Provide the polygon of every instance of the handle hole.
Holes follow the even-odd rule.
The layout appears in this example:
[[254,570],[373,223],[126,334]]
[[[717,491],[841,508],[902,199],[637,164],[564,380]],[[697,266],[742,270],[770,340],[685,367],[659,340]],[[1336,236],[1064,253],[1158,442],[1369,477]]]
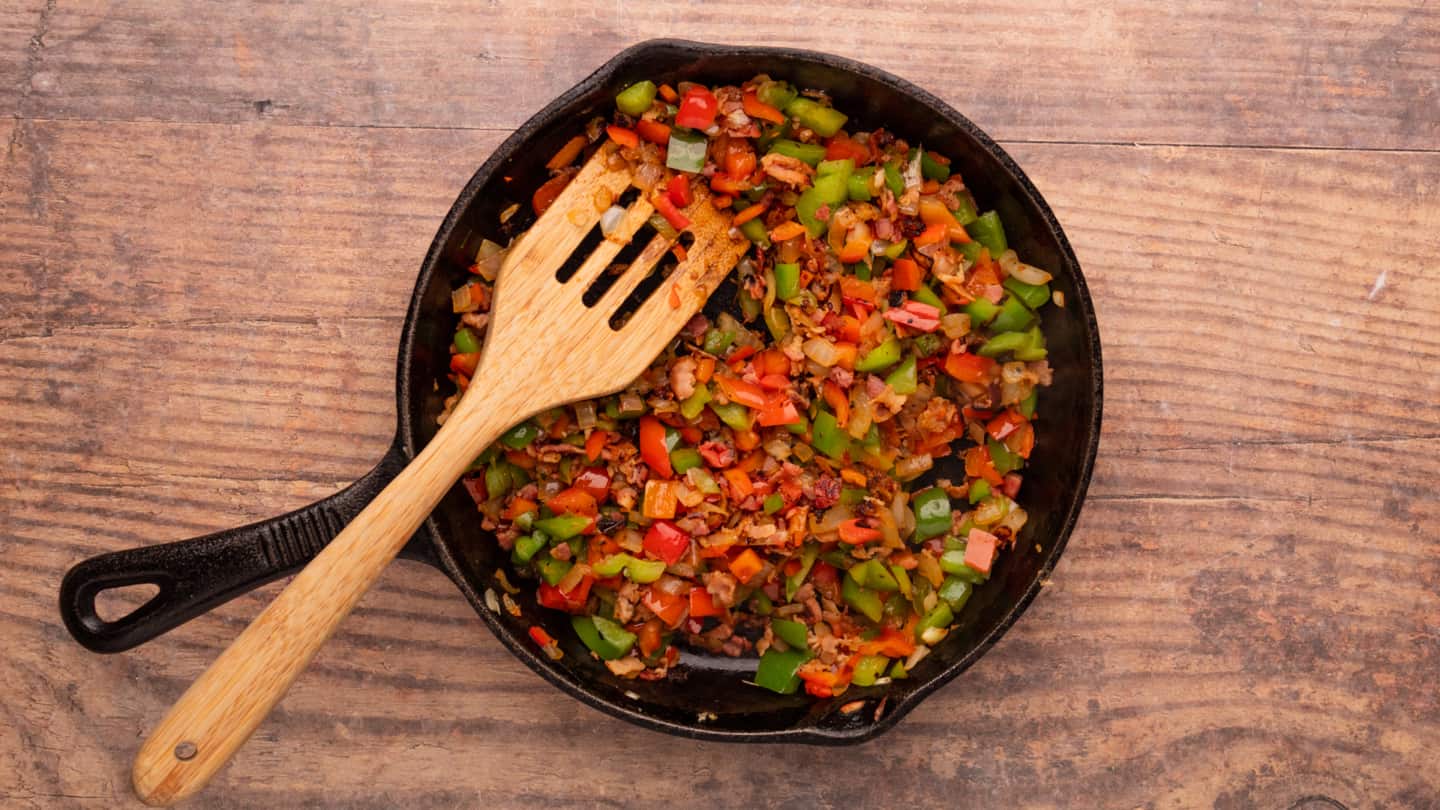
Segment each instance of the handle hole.
[[95,612],[102,622],[113,623],[126,617],[156,597],[160,591],[160,585],[153,583],[141,583],[104,589],[95,595]]

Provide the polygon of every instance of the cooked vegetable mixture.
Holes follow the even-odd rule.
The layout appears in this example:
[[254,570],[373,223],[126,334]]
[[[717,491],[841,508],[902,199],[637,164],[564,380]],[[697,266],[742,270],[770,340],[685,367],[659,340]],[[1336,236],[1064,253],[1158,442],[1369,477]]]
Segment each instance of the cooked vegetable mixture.
[[[704,183],[754,247],[734,273],[739,317],[698,315],[643,375],[618,395],[555,409],[516,426],[478,459],[464,483],[519,576],[537,581],[539,605],[569,614],[574,634],[619,678],[661,679],[679,660],[678,645],[731,656],[759,655],[754,684],[776,692],[826,697],[904,677],[950,631],[1027,520],[1017,500],[1035,440],[1038,389],[1052,380],[1038,312],[1048,303],[1064,306],[1047,272],[1019,261],[996,211],[982,211],[946,157],[880,129],[853,132],[825,95],[761,75],[741,86],[632,84],[617,95],[612,119],[594,121],[555,155],[530,205],[540,214],[604,140],[614,141],[657,212],[650,227],[671,237],[686,226],[692,186]],[[452,345],[451,378],[462,392],[479,358],[494,277],[507,249],[487,240],[471,268],[475,278],[452,294],[460,322]],[[964,478],[931,480],[936,458],[963,457]],[[558,641],[536,626],[530,635],[552,658],[562,656]],[[607,236],[621,216],[616,206],[600,222]]]

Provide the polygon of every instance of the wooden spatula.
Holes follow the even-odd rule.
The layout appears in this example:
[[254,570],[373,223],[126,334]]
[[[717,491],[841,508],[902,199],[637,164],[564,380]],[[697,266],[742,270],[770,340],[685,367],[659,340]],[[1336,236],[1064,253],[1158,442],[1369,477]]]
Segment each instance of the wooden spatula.
[[247,739],[434,507],[482,450],[514,424],[551,407],[618,391],[639,375],[698,310],[746,250],[746,240],[732,237],[729,218],[711,205],[702,187],[686,210],[694,242],[666,282],[617,330],[609,325],[613,313],[671,247],[671,241],[657,235],[593,307],[585,305],[581,296],[652,214],[653,206],[643,195],[629,207],[619,225],[563,284],[556,273],[600,220],[603,212],[633,183],[629,171],[607,166],[614,145],[607,144],[591,159],[533,227],[509,251],[498,274],[489,330],[472,384],[434,439],[276,598],[182,696],[138,752],[133,771],[133,785],[140,799],[153,806],[172,803],[201,789]]

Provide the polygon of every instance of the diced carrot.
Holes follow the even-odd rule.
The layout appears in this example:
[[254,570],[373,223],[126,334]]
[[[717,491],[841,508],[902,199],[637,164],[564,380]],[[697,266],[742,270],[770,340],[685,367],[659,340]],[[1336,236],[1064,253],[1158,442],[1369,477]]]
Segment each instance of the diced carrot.
[[538,645],[542,647],[548,647],[556,642],[542,627],[532,625],[528,630],[528,634],[533,641]]
[[585,135],[576,135],[564,144],[546,164],[546,168],[553,171],[571,165],[581,153],[587,142]]
[[754,204],[737,213],[732,220],[732,225],[737,227],[764,213],[769,206],[763,202]]
[[752,549],[747,548],[731,562],[729,567],[731,572],[742,584],[746,584],[763,569],[764,563]]
[[538,510],[538,505],[534,500],[516,497],[510,501],[503,515],[506,520],[515,520],[518,516],[527,512]]
[[667,146],[669,141],[671,127],[663,123],[653,120],[643,119],[636,123],[636,133],[642,139],[661,146]]
[[606,131],[610,139],[614,141],[622,147],[631,148],[638,147],[640,140],[638,134],[633,130],[613,125],[609,125]]
[[666,101],[672,104],[679,100],[679,96],[674,88],[667,84],[661,84],[658,90],[661,97]]
[[648,519],[673,519],[676,515],[678,501],[676,487],[676,482],[656,479],[650,479],[645,485],[642,514]]
[[749,476],[747,472],[734,468],[724,470],[723,474],[737,499],[742,499],[752,495],[754,490]]
[[531,470],[535,468],[537,464],[537,459],[521,451],[506,451],[505,455],[508,462],[525,470]]
[[826,403],[830,405],[834,413],[836,423],[841,427],[846,427],[850,413],[850,403],[848,395],[838,384],[831,380],[826,380],[822,387],[823,397]]
[[717,362],[714,357],[706,356],[701,356],[697,359],[696,376],[696,381],[701,384],[708,383],[712,378],[714,374]]
[[845,468],[840,471],[840,475],[843,480],[857,487],[866,487],[868,484],[868,479],[864,474],[856,470],[849,468]]
[[873,303],[876,297],[876,293],[872,284],[853,276],[846,275],[840,277],[841,292],[843,297]]
[[751,92],[743,94],[742,104],[745,114],[752,118],[757,118],[775,123],[782,124],[786,121],[786,117],[782,111],[770,105],[760,101],[756,93]]
[[840,342],[835,345],[836,355],[836,365],[842,368],[853,370],[858,356],[858,347],[855,343],[847,342]]
[[941,242],[947,238],[948,234],[947,226],[943,224],[930,225],[918,236],[913,241],[915,246],[920,247]]
[[922,183],[921,192],[925,194],[933,194],[939,191],[940,185],[936,180],[927,180]]
[[927,199],[921,201],[919,205],[919,212],[921,220],[928,226],[942,223],[946,225],[958,225],[958,222],[950,210],[939,200]]
[[792,220],[783,223],[777,226],[769,232],[769,237],[772,242],[780,242],[800,236],[807,233],[805,226],[796,221]]
[[860,262],[869,255],[873,240],[857,240],[846,241],[842,248],[837,254],[837,258],[841,263],[852,264]]
[[891,289],[906,291],[918,290],[922,281],[922,270],[916,261],[906,258],[896,259],[892,270]]

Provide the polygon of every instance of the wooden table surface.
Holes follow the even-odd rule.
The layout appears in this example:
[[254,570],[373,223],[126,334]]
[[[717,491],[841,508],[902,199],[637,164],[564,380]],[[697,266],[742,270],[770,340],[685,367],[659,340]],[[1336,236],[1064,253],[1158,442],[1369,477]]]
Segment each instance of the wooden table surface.
[[395,344],[419,259],[461,184],[510,129],[623,47],[648,36],[819,47],[877,64],[939,94],[999,139],[1056,207],[1094,290],[1106,350],[1106,420],[1097,472],[1081,522],[1050,585],[992,653],[877,742],[844,749],[732,746],[679,740],[617,722],[562,695],[507,655],[437,571],[397,563],[248,745],[194,807],[627,806],[643,802],[717,806],[1435,807],[1440,801],[1440,333],[1440,5],[1411,0],[992,3],[720,3],[208,3],[10,0],[0,13],[0,639],[0,806],[131,807],[127,768],[144,732],[279,586],[244,597],[141,649],[108,657],[82,651],[58,623],[54,595],[63,570],[93,553],[191,536],[277,514],[328,494],[368,469],[392,436]]

